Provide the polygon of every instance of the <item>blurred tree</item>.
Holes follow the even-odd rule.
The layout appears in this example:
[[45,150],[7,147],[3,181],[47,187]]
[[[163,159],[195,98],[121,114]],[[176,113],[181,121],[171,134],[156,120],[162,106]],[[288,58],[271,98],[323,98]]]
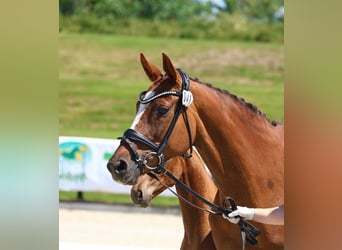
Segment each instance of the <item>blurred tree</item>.
[[278,20],[283,21],[283,16],[277,17],[276,14],[284,5],[284,0],[223,0],[226,6],[218,8],[222,11],[228,12],[229,14],[239,13],[246,17],[250,19],[261,21],[266,21],[270,23]]
[[67,16],[73,15],[74,13],[74,2],[76,1],[72,0],[59,0],[59,10],[60,14]]
[[283,7],[283,1],[273,0],[245,0],[246,5],[245,12],[248,17],[254,19],[259,20],[263,20],[268,22],[271,23],[275,21],[275,13],[279,10],[282,5]]
[[173,20],[184,21],[192,18],[195,16],[202,16],[211,15],[214,4],[211,2],[206,2],[198,0],[175,0],[171,1],[157,0],[103,0],[99,1],[95,0],[59,0],[59,7],[61,15],[72,15],[80,13],[85,13],[94,14],[99,17],[110,15],[117,18],[130,18],[134,17],[139,18],[143,18],[153,20]]
[[111,33],[113,34],[150,35],[170,36],[188,38],[210,38],[252,40],[263,41],[282,40],[283,33],[283,10],[284,0],[174,0],[170,1],[160,0],[59,0],[60,24],[60,31]]

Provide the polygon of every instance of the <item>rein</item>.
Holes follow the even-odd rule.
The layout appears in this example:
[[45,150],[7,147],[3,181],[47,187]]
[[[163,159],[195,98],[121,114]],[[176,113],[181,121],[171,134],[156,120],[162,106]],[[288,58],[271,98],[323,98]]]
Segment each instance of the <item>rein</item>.
[[[222,208],[207,200],[182,182],[170,172],[163,167],[164,163],[164,159],[163,152],[169,139],[182,110],[184,110],[183,116],[186,126],[189,139],[189,145],[190,153],[181,155],[185,158],[190,158],[192,155],[192,140],[189,122],[187,114],[187,107],[191,104],[193,96],[189,90],[190,86],[190,80],[187,74],[180,69],[177,69],[182,78],[182,91],[166,91],[145,99],[146,90],[139,95],[139,102],[143,104],[147,104],[161,97],[171,95],[178,96],[179,100],[171,123],[162,141],[159,145],[156,144],[140,133],[132,129],[127,129],[122,137],[118,137],[121,139],[121,143],[126,143],[131,153],[133,160],[137,163],[139,168],[141,169],[145,167],[156,173],[162,173],[164,174],[176,182],[176,184],[188,192],[197,199],[212,208],[214,211],[199,207],[174,192],[168,187],[156,176],[151,172],[148,173],[151,177],[156,179],[178,197],[194,207],[215,215],[223,215],[228,216],[228,214],[237,209],[235,202],[232,198],[226,196],[222,203],[223,208]],[[242,218],[240,216],[239,225],[243,241],[243,250],[245,247],[245,241],[246,241],[253,245],[257,244],[256,236],[260,234],[259,230]],[[141,157],[134,147],[132,141],[139,142],[154,150]],[[230,201],[230,206],[227,206],[227,201]]]
[[[196,205],[191,202],[175,192],[158,178],[153,172],[146,173],[151,177],[155,179],[159,182],[176,196],[184,201],[190,205],[196,208],[214,215],[224,215],[228,218],[228,214],[237,209],[237,205],[233,199],[227,196],[226,196],[222,202],[222,208],[213,203],[209,201],[186,185],[165,168],[159,164],[160,172],[164,174],[171,179],[180,187],[189,193],[194,197],[199,200],[213,209],[214,210],[209,210]],[[238,216],[240,219],[238,223],[241,233],[242,237],[243,245],[242,249],[245,249],[245,241],[249,242],[252,245],[256,245],[258,241],[257,241],[256,237],[260,234],[260,230],[259,230],[240,216]],[[230,206],[226,205],[229,200]]]

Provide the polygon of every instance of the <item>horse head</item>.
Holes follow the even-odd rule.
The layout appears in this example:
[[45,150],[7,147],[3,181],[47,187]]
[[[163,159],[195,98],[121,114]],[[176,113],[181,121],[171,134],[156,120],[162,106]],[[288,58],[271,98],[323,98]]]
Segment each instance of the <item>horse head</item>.
[[[171,179],[164,175],[157,175],[158,180],[149,174],[145,174],[138,177],[138,180],[136,184],[132,186],[131,191],[131,198],[135,205],[142,207],[148,207],[153,199],[161,193],[168,187],[171,187],[175,185],[175,182]],[[165,166],[169,171],[173,173],[173,175],[179,179],[182,179],[182,175],[184,170],[183,168],[185,165],[184,159],[180,157],[175,157],[166,162]]]
[[175,156],[184,155],[188,150],[192,148],[193,138],[196,128],[192,117],[187,113],[191,113],[189,105],[192,103],[192,96],[189,90],[190,84],[190,80],[184,72],[175,68],[167,55],[163,53],[163,68],[166,74],[163,74],[159,68],[152,64],[141,53],[140,58],[142,66],[147,76],[152,83],[148,90],[141,93],[137,105],[137,109],[136,116],[130,128],[124,134],[121,138],[121,143],[108,162],[107,167],[111,174],[113,179],[123,184],[132,185],[136,183],[139,176],[149,171],[157,169],[158,165],[163,165],[165,161]]

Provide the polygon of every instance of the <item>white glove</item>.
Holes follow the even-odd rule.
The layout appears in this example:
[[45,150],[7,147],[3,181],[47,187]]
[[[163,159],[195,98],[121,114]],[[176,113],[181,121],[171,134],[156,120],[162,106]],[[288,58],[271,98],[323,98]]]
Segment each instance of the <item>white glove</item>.
[[224,218],[229,220],[232,223],[236,224],[239,222],[240,218],[235,216],[239,216],[247,220],[252,220],[254,216],[254,208],[250,208],[246,207],[237,206],[237,210],[235,210],[228,214],[228,218],[227,216],[223,214],[223,216]]
[[186,90],[183,90],[182,95],[182,104],[187,107],[193,102],[193,96],[191,92]]

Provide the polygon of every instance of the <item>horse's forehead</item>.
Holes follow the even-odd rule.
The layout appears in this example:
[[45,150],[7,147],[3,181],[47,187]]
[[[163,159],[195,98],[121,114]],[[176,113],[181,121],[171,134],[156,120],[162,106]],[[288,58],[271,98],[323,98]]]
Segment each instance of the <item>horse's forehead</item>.
[[159,93],[163,92],[168,91],[172,88],[175,87],[175,82],[172,80],[170,78],[167,74],[164,74],[164,75],[153,83],[148,90],[149,91],[153,90],[155,93]]
[[[137,124],[138,124],[146,109],[150,103],[145,104],[141,103],[140,104],[138,110],[132,124],[130,128],[135,130]],[[153,89],[150,89],[145,95],[144,99],[150,98],[151,97],[155,95],[155,93]]]
[[[145,93],[144,99],[147,99],[159,93],[169,90],[170,87],[169,84],[165,83],[165,79],[167,82],[168,78],[169,77],[164,77],[161,81],[150,86],[146,94]],[[137,125],[141,119],[147,108],[150,104],[151,103],[144,104],[140,103],[139,106],[137,113],[132,124],[130,128],[135,130]]]

